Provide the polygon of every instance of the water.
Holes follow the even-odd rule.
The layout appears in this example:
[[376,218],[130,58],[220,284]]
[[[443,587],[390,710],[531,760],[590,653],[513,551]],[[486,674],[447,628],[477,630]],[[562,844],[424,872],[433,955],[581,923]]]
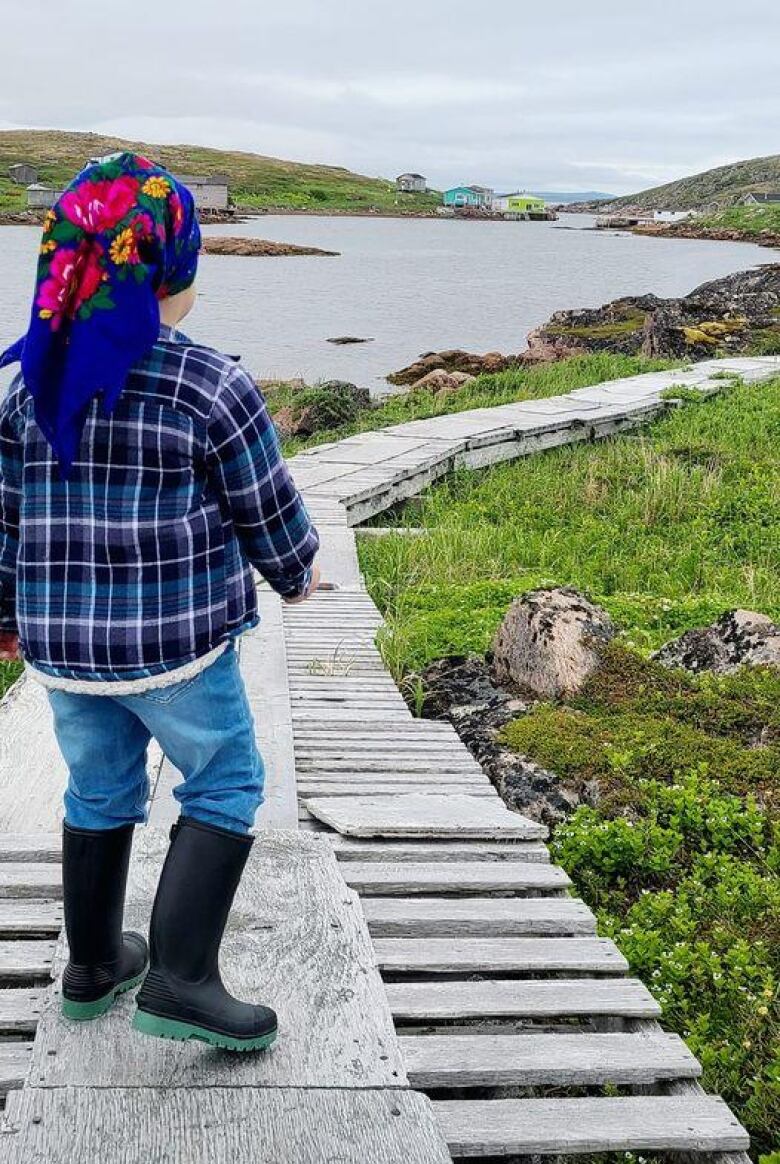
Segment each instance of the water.
[[[208,233],[246,235],[340,251],[339,257],[273,257],[203,256],[200,278],[201,297],[185,328],[194,338],[241,356],[258,377],[344,378],[378,390],[386,388],[385,375],[414,360],[421,352],[456,347],[477,351],[517,352],[524,348],[527,333],[559,309],[598,305],[620,296],[652,292],[662,296],[682,295],[702,282],[769,261],[769,252],[752,244],[691,240],[670,240],[591,230],[592,219],[576,215],[563,216],[556,222],[486,222],[421,219],[352,218],[266,215],[237,226],[210,227]],[[0,350],[25,328],[39,232],[37,228],[0,227]],[[372,342],[340,348],[325,341],[341,334],[372,337]]]

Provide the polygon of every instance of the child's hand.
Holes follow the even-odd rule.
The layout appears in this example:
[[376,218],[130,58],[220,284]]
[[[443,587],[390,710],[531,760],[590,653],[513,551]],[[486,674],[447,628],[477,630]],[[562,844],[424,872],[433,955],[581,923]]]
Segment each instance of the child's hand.
[[0,661],[16,661],[20,659],[18,641],[18,635],[13,632],[0,631]]
[[318,565],[314,564],[310,583],[306,593],[297,597],[282,599],[286,604],[291,605],[301,603],[314,594],[318,587],[320,582],[320,571]]

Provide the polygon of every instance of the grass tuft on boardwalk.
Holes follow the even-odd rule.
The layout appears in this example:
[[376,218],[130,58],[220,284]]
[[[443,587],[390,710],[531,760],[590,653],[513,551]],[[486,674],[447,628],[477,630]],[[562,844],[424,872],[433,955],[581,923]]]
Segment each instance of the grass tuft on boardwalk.
[[757,1152],[769,1152],[780,1140],[777,1052],[780,1024],[780,827],[777,810],[780,761],[780,675],[763,669],[720,678],[669,673],[647,659],[650,650],[692,626],[706,624],[728,607],[743,606],[780,617],[780,380],[753,386],[729,385],[717,399],[685,404],[640,434],[549,452],[481,472],[459,472],[382,520],[391,526],[424,526],[426,537],[361,538],[360,557],[370,590],[389,620],[384,652],[398,677],[442,656],[484,651],[513,596],[540,584],[574,584],[596,596],[624,629],[601,673],[569,704],[539,704],[507,728],[508,743],[576,785],[596,779],[602,792],[598,807],[581,807],[554,833],[553,856],[571,875],[576,891],[597,911],[602,935],[611,936],[661,1005],[665,1025],[683,1036],[704,1067],[704,1087],[721,1093],[752,1133]]

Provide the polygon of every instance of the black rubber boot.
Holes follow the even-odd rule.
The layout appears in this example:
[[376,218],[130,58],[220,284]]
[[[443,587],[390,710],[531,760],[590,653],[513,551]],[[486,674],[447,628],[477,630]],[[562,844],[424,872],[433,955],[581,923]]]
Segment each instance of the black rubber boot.
[[157,890],[150,926],[151,967],[138,998],[133,1026],[142,1033],[178,1040],[196,1039],[229,1051],[263,1050],[276,1040],[278,1018],[271,1008],[237,1001],[226,989],[219,973],[219,950],[229,912],[254,839],[182,816],[171,831],[171,842]]
[[92,1019],[106,1012],[112,1005],[118,995],[139,985],[149,964],[146,940],[138,933],[122,931],[126,884],[134,827],[130,825],[108,830],[91,830],[74,828],[65,823],[63,827],[63,880],[65,923],[70,959],[64,972],[62,1010],[66,1017],[78,1020]]

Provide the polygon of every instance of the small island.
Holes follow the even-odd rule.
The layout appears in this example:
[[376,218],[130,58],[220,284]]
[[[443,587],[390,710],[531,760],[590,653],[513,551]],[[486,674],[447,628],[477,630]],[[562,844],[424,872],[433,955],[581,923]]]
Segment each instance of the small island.
[[203,251],[208,254],[225,255],[254,256],[318,255],[323,256],[337,256],[340,252],[321,249],[320,248],[275,242],[263,239],[228,236],[212,236],[203,238]]

